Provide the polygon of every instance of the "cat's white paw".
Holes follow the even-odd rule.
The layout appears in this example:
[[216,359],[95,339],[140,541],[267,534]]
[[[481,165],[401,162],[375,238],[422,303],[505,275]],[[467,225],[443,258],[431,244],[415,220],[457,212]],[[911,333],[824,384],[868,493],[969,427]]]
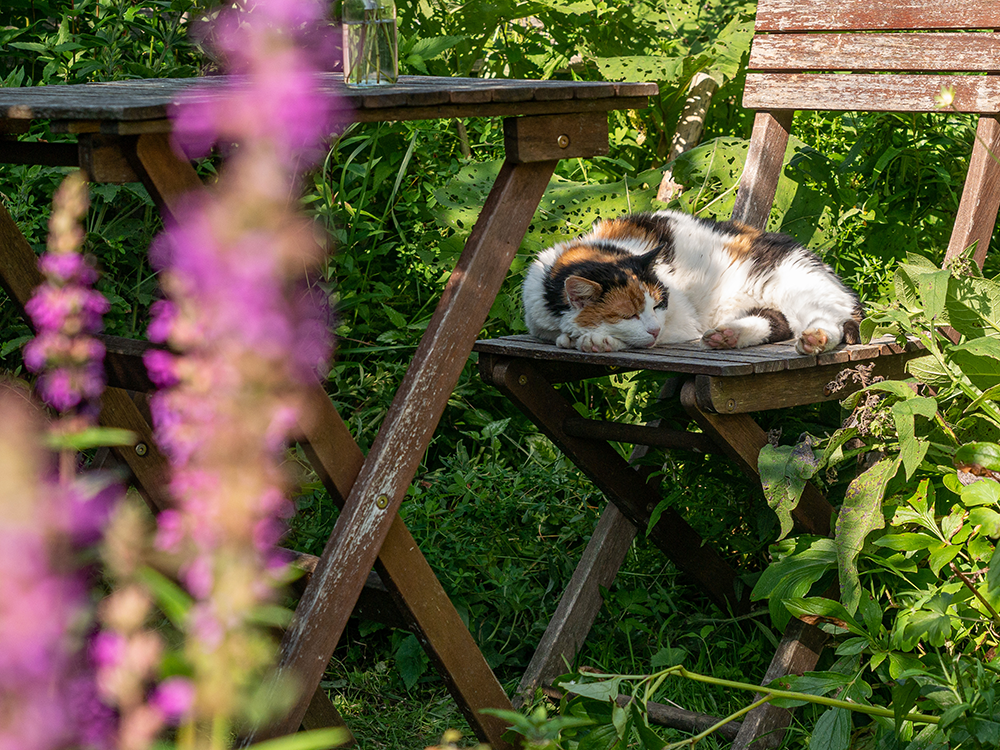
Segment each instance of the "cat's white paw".
[[580,337],[577,342],[577,347],[584,352],[608,352],[617,351],[625,349],[628,345],[624,342],[612,336],[604,334],[592,334],[588,333]]
[[557,347],[570,349],[572,348],[576,348],[577,340],[565,333],[563,333],[556,339],[555,343]]
[[832,349],[836,346],[837,342],[833,336],[828,332],[820,328],[812,328],[803,331],[796,343],[796,351],[802,354],[818,354]]
[[709,330],[703,334],[702,339],[703,344],[709,348],[714,349],[733,349],[739,347],[739,334],[731,328],[718,328]]

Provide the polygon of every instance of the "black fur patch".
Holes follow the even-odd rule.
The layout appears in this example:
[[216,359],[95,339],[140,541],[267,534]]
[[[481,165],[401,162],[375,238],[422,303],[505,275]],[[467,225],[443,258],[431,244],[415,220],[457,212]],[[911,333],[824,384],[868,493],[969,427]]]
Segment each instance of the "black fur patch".
[[600,284],[602,288],[602,296],[610,289],[617,286],[623,286],[631,279],[639,279],[657,287],[661,286],[652,271],[651,265],[656,256],[655,250],[640,256],[635,255],[604,241],[587,245],[607,254],[614,254],[620,256],[613,261],[593,259],[581,260],[561,265],[556,272],[545,277],[544,294],[546,306],[551,310],[561,312],[569,310],[570,306],[565,296],[565,282],[569,276],[578,276]]
[[770,325],[770,334],[762,343],[772,343],[791,339],[793,334],[786,317],[781,311],[771,308],[758,307],[748,311],[748,315],[754,316],[766,319]]

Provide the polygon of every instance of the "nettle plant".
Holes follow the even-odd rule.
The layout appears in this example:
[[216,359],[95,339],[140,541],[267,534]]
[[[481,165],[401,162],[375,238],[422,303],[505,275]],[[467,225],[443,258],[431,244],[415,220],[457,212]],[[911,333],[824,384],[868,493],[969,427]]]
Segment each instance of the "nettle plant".
[[[817,624],[830,633],[836,661],[825,671],[780,680],[783,688],[810,693],[839,694],[860,705],[890,703],[895,716],[866,725],[829,712],[818,720],[817,730],[836,727],[831,747],[847,747],[853,732],[897,734],[901,740],[962,747],[995,747],[1000,740],[996,650],[1000,620],[1000,561],[995,541],[1000,534],[1000,407],[1000,280],[984,278],[966,257],[944,269],[912,254],[896,269],[892,300],[873,311],[863,325],[865,336],[888,331],[920,341],[926,353],[907,362],[908,380],[872,382],[869,372],[852,372],[866,386],[842,402],[850,413],[842,428],[821,443],[806,435],[796,446],[766,446],[758,461],[766,496],[781,521],[782,537],[791,529],[790,514],[807,480],[824,478],[830,485],[838,472],[855,472],[838,511],[833,539],[804,536],[783,539],[772,547],[773,561],[753,589],[753,599],[767,599],[774,624],[782,628],[792,614]],[[921,730],[901,717],[913,707],[939,715],[939,722]],[[836,590],[840,601],[819,596]]]

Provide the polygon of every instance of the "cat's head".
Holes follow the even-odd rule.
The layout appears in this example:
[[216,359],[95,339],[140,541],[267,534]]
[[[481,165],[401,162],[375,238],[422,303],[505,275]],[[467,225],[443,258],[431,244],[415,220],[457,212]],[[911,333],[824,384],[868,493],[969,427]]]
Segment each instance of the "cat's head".
[[658,284],[631,274],[611,280],[604,279],[600,281],[575,274],[566,277],[564,284],[565,299],[571,310],[570,316],[575,330],[571,332],[577,337],[585,333],[598,333],[612,336],[624,342],[631,347],[652,347],[661,331],[664,314],[667,306],[667,291]]

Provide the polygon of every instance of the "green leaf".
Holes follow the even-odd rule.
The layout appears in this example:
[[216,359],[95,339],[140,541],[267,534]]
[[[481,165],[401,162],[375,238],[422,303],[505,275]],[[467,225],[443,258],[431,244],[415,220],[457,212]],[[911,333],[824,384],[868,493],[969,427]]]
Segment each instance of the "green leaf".
[[894,719],[895,731],[898,735],[905,717],[913,708],[920,693],[920,684],[915,680],[911,679],[901,683],[894,684],[892,688],[892,704]]
[[939,543],[937,547],[931,549],[928,561],[930,569],[936,577],[939,575],[941,568],[950,563],[962,550],[962,546],[943,543]]
[[1000,504],[1000,483],[993,479],[989,478],[982,478],[970,484],[961,486],[961,495],[962,503],[967,507],[986,505],[996,505]]
[[810,750],[848,750],[850,743],[850,737],[852,725],[851,712],[842,708],[828,708],[820,717],[815,724],[809,744]]
[[792,512],[798,504],[807,481],[817,472],[819,465],[811,446],[811,440],[807,439],[794,446],[773,446],[767,443],[762,449],[758,458],[758,467],[764,493],[769,505],[778,517],[780,526],[779,539],[783,538],[793,529]]
[[797,598],[786,600],[785,605],[795,616],[800,617],[805,615],[816,616],[840,620],[844,622],[849,630],[857,635],[865,635],[864,628],[842,604],[834,600],[823,597],[810,597],[808,598]]
[[425,651],[415,636],[411,634],[404,638],[397,650],[395,656],[396,667],[407,689],[412,688],[426,671],[429,664],[429,660]]
[[346,727],[335,727],[305,731],[253,744],[247,750],[326,750],[343,745],[349,741],[351,736]]
[[767,599],[770,615],[777,629],[783,630],[790,618],[790,613],[784,604],[785,600],[804,596],[822,576],[837,567],[837,555],[834,540],[826,538],[799,537],[795,542],[797,547],[796,551],[768,566],[761,575],[751,593],[751,600]]
[[941,543],[938,538],[922,532],[903,532],[905,533],[892,534],[884,536],[876,540],[874,545],[900,551],[907,551],[926,550]]
[[843,505],[837,517],[835,539],[840,575],[841,600],[848,612],[856,612],[861,592],[857,563],[857,559],[870,532],[884,527],[884,519],[882,511],[882,501],[887,484],[895,475],[902,460],[898,456],[891,459],[883,459],[855,479],[848,488]]
[[947,614],[926,610],[919,610],[906,618],[902,631],[902,636],[905,643],[911,650],[917,642],[925,640],[933,646],[943,646],[946,640],[951,636],[952,630],[951,618]]
[[954,460],[956,466],[974,467],[978,466],[993,471],[1000,471],[1000,445],[989,442],[973,442],[961,446],[956,452]]
[[905,365],[907,372],[924,384],[936,388],[948,386],[953,382],[953,376],[949,370],[945,369],[935,356],[930,354],[909,360]]
[[937,412],[937,403],[935,399],[926,397],[912,397],[904,401],[900,401],[892,405],[891,410],[897,430],[900,447],[900,453],[907,480],[909,480],[923,459],[929,447],[929,442],[925,439],[915,437],[915,417],[919,415],[931,419]]
[[969,521],[972,525],[981,527],[981,532],[990,537],[997,538],[1000,534],[1000,514],[992,509],[981,507],[975,507],[970,512],[969,517]]
[[977,277],[964,276],[950,278],[946,304],[950,324],[961,333],[970,338],[975,338],[983,335],[984,331],[1000,332],[1000,285],[993,281]]
[[578,682],[574,680],[562,682],[558,685],[567,692],[601,701],[614,701],[619,694],[620,676],[610,679],[592,682]]
[[1000,339],[989,337],[980,337],[953,347],[950,353],[950,358],[978,389],[985,391],[997,386],[1000,382],[1000,367],[998,363],[1000,359]]
[[661,750],[667,745],[666,741],[661,738],[649,727],[645,717],[639,708],[637,702],[633,700],[630,705],[632,717],[632,723],[638,735],[641,742],[641,747],[645,750]]

